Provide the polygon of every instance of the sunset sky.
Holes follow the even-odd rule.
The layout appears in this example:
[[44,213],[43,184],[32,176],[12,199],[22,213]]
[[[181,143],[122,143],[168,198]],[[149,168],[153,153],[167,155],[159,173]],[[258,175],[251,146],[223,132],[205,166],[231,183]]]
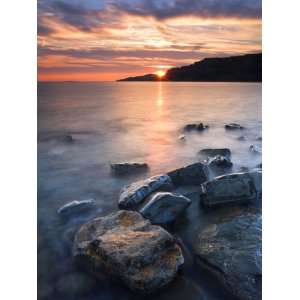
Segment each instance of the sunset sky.
[[153,73],[173,67],[192,63],[207,57],[217,57],[257,52],[261,51],[261,0],[81,0],[66,0],[62,1],[50,0],[38,0],[38,80],[68,80],[92,81],[115,80],[124,77]]

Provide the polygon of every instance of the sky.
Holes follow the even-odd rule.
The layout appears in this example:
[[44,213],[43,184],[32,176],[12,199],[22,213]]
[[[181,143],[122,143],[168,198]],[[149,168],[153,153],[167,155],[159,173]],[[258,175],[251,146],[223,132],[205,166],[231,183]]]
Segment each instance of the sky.
[[38,0],[38,81],[109,81],[131,76],[141,75],[151,73],[177,66],[186,65],[207,57],[222,57],[250,53],[256,53],[261,51],[261,0]]

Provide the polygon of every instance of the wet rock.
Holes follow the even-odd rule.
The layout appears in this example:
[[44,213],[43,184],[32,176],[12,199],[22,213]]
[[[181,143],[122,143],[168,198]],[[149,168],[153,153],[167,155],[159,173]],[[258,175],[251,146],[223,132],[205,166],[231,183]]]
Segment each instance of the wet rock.
[[207,159],[210,158],[212,158],[218,155],[225,157],[229,159],[231,158],[231,153],[230,149],[226,148],[207,148],[199,151],[199,154]]
[[219,169],[224,170],[232,168],[232,164],[233,165],[229,158],[224,156],[218,155],[214,157],[210,159],[209,158],[208,165],[212,170],[217,170]]
[[251,153],[256,154],[261,154],[261,150],[258,146],[252,145],[250,145],[249,150]]
[[259,177],[261,181],[261,174],[255,174],[260,172],[254,171],[256,172],[235,173],[219,176],[210,181],[203,183],[201,187],[202,187],[201,196],[200,196],[202,205],[206,207],[210,207],[235,203],[249,203],[258,199],[259,193]]
[[185,135],[181,135],[177,138],[181,141],[185,141],[186,139]]
[[240,299],[247,300],[256,300],[261,299],[261,275],[262,263],[261,259],[262,251],[261,238],[262,240],[261,223],[261,214],[245,214],[234,218],[225,222],[217,224],[211,224],[199,233],[194,245],[194,249],[198,259],[198,262],[206,264],[211,271],[220,278],[229,291]]
[[206,130],[204,129],[208,129],[210,127],[207,125],[202,124],[204,123],[196,123],[194,124],[188,124],[184,126],[183,130],[188,132],[191,131],[201,131],[199,132]]
[[139,211],[145,218],[149,219],[152,224],[169,224],[173,222],[178,216],[184,212],[187,207],[191,204],[191,200],[181,195],[176,195],[171,193],[165,192],[159,192],[150,196],[149,200]]
[[138,212],[122,210],[104,217],[97,218],[83,225],[77,233],[75,237],[73,252],[75,258],[80,264],[96,275],[105,271],[111,276],[120,280],[132,290],[147,293],[153,292],[169,284],[175,277],[180,266],[185,262],[180,248],[176,242],[174,237],[165,230],[159,226],[153,225],[147,220],[142,217]]
[[115,163],[110,165],[111,166],[111,170],[113,174],[118,175],[134,174],[138,173],[145,172],[148,170],[148,165],[145,163]]
[[245,128],[239,124],[235,123],[228,123],[230,124],[225,124],[225,126],[224,126],[226,130],[240,130]]
[[84,200],[75,200],[64,205],[57,210],[57,213],[61,215],[69,215],[73,213],[78,213],[87,210],[91,208],[95,205],[95,200],[93,199],[88,199]]
[[172,183],[171,178],[167,175],[157,175],[159,176],[154,176],[147,179],[135,182],[129,185],[124,187],[121,191],[118,204],[120,208],[125,209],[135,209],[148,196],[153,192],[158,191],[172,190]]
[[167,173],[167,174],[171,179],[174,185],[198,185],[206,181],[207,179],[207,172],[206,167],[204,164],[200,163],[196,163],[189,165],[175,170]]
[[254,184],[256,190],[258,194],[258,196],[261,196],[262,190],[262,170],[260,169],[255,169],[257,170],[253,170],[247,173],[252,180]]
[[240,136],[236,139],[240,141],[245,141],[246,140],[245,136]]
[[75,273],[71,273],[63,275],[58,281],[56,285],[56,289],[58,293],[62,296],[69,297],[76,297],[86,295],[90,293],[95,287],[97,283],[95,279],[91,277],[84,273],[78,272],[73,272]]

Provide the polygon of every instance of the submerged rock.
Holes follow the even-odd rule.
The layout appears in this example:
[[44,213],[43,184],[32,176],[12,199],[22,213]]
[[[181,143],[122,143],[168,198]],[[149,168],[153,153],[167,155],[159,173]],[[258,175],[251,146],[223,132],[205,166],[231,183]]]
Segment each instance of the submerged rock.
[[246,140],[245,136],[240,136],[236,139],[240,141],[245,141]]
[[232,168],[232,164],[233,165],[229,158],[224,156],[218,155],[214,157],[210,159],[209,158],[208,165],[209,167],[214,170],[219,169],[228,169]]
[[185,262],[180,248],[176,242],[174,237],[161,227],[156,225],[152,225],[137,212],[129,211],[119,211],[104,217],[97,218],[83,225],[77,233],[75,237],[73,253],[78,263],[84,266],[90,271],[96,275],[104,271],[114,277],[119,279],[132,290],[147,293],[153,292],[163,287],[172,281],[175,277],[180,266]]
[[224,125],[225,129],[230,130],[240,130],[245,128],[239,124],[235,123],[228,123],[230,124],[226,124]]
[[144,172],[148,170],[148,165],[145,163],[114,163],[110,165],[111,167],[112,172],[116,175],[134,174],[137,173]]
[[232,294],[243,300],[257,300],[261,299],[262,249],[262,226],[260,214],[246,214],[234,218],[229,221],[217,224],[212,224],[199,233],[194,245],[194,249],[200,263],[206,264],[211,271],[219,277]]
[[168,172],[167,174],[171,179],[174,185],[198,185],[206,181],[207,180],[206,167],[204,164],[200,163],[196,163]]
[[255,154],[261,154],[261,150],[258,146],[252,145],[250,145],[249,150],[251,152]]
[[75,200],[68,203],[64,205],[57,210],[57,213],[61,215],[68,215],[74,213],[82,212],[82,211],[90,209],[95,204],[95,200],[93,199],[87,199],[85,200]]
[[230,149],[226,148],[207,148],[205,149],[201,149],[199,152],[199,154],[206,158],[212,158],[218,155],[225,157],[229,159],[231,158],[231,153]]
[[187,207],[191,204],[191,200],[181,195],[176,195],[171,193],[165,192],[158,192],[151,196],[148,202],[139,211],[145,218],[149,219],[152,224],[168,224],[173,222],[178,216],[184,212]]
[[204,123],[196,123],[194,124],[188,124],[184,126],[183,130],[186,131],[202,131],[209,128],[209,126],[207,125],[202,124]]
[[148,196],[155,191],[168,190],[172,190],[172,183],[171,178],[167,175],[157,175],[159,176],[154,176],[147,179],[136,182],[124,187],[121,191],[118,206],[123,209],[134,209]]
[[236,203],[249,203],[258,199],[259,193],[261,188],[261,184],[259,184],[259,179],[261,182],[261,172],[255,171],[253,172],[235,173],[219,176],[210,181],[203,183],[201,187],[202,189],[200,198],[203,206],[207,207],[211,207],[221,205]]

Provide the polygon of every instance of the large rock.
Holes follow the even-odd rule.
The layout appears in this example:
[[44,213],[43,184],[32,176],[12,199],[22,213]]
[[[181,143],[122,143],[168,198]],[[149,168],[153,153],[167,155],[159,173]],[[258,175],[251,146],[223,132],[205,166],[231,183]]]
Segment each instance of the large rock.
[[132,290],[147,293],[153,292],[163,287],[172,281],[175,277],[180,266],[185,262],[180,248],[176,242],[174,237],[161,227],[156,225],[152,225],[137,212],[131,211],[119,211],[105,217],[97,218],[83,225],[77,233],[75,237],[73,252],[74,256],[79,263],[96,275],[101,275],[104,270],[111,276],[119,279]]
[[142,207],[139,211],[145,218],[149,219],[152,224],[169,224],[173,222],[178,216],[184,212],[187,207],[191,204],[191,200],[181,195],[176,195],[171,193],[165,192],[159,192],[150,196],[150,198],[146,205]]
[[167,175],[157,175],[159,176],[154,176],[147,179],[136,182],[124,187],[121,191],[118,204],[120,208],[125,209],[136,209],[139,204],[144,201],[146,197],[150,195],[152,192],[160,190],[168,190],[172,189],[172,183],[171,178]]
[[206,207],[210,207],[220,205],[235,203],[249,203],[258,199],[259,193],[261,189],[261,172],[257,171],[253,172],[235,173],[219,176],[210,181],[205,182],[201,187],[202,189],[200,199],[201,197],[201,203]]
[[210,127],[207,125],[202,124],[204,123],[194,123],[192,124],[188,124],[184,126],[183,130],[188,132],[189,131],[201,131],[199,132],[206,130],[204,129],[208,129]]
[[85,200],[75,200],[68,203],[59,208],[57,211],[58,214],[65,216],[69,215],[73,213],[78,213],[87,210],[91,208],[95,205],[95,200],[93,199],[87,199]]
[[211,169],[215,171],[222,170],[222,171],[228,169],[232,168],[232,164],[233,165],[229,158],[225,156],[218,155],[214,157],[209,159],[208,161],[208,165]]
[[261,299],[261,272],[262,264],[261,260],[262,250],[261,239],[262,241],[261,222],[261,214],[246,214],[234,218],[227,222],[216,224],[211,224],[199,234],[194,245],[195,252],[198,258],[198,262],[207,265],[210,270],[219,277],[228,289],[236,296],[240,299],[247,300],[256,300]]
[[229,159],[231,158],[231,153],[230,149],[226,148],[207,148],[199,151],[199,154],[205,158],[208,159],[208,158],[212,158],[218,155],[225,157]]
[[175,170],[167,173],[167,175],[171,178],[174,185],[198,185],[206,181],[207,179],[207,172],[206,167],[204,164],[200,163],[195,163]]
[[230,124],[225,124],[224,126],[226,130],[240,130],[245,128],[239,124],[235,123],[228,123]]
[[116,175],[121,175],[134,174],[144,172],[148,170],[148,165],[145,163],[114,163],[110,165],[112,173]]

